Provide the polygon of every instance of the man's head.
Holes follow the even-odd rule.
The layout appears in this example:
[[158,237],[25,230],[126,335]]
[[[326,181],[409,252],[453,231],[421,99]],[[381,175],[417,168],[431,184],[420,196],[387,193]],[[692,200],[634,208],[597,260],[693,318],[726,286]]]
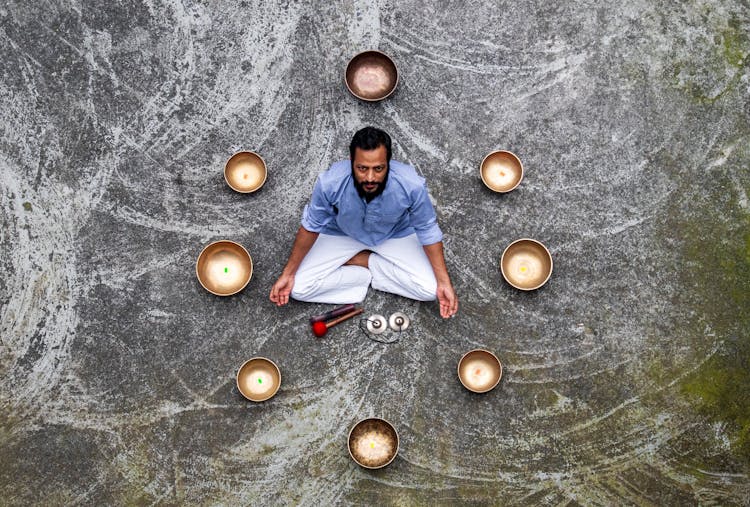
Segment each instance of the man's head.
[[359,195],[366,198],[368,202],[382,193],[386,185],[389,169],[389,164],[392,152],[390,136],[382,130],[372,127],[365,127],[354,134],[350,146],[350,158],[352,166],[352,172],[356,187]]

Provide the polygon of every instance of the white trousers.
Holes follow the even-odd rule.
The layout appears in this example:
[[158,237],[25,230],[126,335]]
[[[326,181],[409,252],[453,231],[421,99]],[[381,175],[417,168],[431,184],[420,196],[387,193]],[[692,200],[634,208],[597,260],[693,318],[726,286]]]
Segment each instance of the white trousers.
[[[375,289],[422,301],[435,301],[437,284],[431,264],[415,234],[403,238],[389,239],[373,248],[347,236],[337,236],[320,234],[297,271],[291,297],[299,301],[334,304],[358,303],[363,301],[370,285]],[[367,268],[343,264],[363,249],[371,251]]]

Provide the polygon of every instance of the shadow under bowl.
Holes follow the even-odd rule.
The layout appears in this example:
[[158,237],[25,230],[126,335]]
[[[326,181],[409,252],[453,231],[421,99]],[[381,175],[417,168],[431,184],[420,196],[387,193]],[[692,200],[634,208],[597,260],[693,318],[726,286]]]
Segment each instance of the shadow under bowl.
[[281,374],[277,365],[269,359],[262,357],[256,357],[248,360],[239,368],[237,375],[237,386],[240,393],[250,401],[259,402],[267,400],[274,396],[278,390],[281,384]]
[[360,421],[354,425],[350,431],[348,439],[348,449],[351,457],[360,466],[370,469],[376,469],[384,467],[393,461],[399,450],[399,437],[393,425],[384,419],[376,418],[368,418]]
[[228,185],[234,190],[241,193],[251,193],[256,191],[262,187],[266,180],[267,176],[267,168],[265,162],[258,154],[248,151],[244,151],[234,154],[227,162],[224,169],[224,178]]
[[519,185],[523,178],[524,173],[523,166],[519,158],[513,152],[501,150],[492,152],[485,157],[480,165],[480,176],[484,184],[491,190],[500,193],[508,192],[514,189]]
[[485,393],[497,386],[502,376],[502,366],[499,360],[492,352],[482,349],[475,349],[464,354],[459,361],[458,366],[458,375],[459,379],[465,388],[476,393]]
[[373,50],[360,53],[354,56],[348,64],[345,73],[345,83],[350,92],[359,99],[367,101],[377,101],[385,99],[393,93],[398,82],[398,72],[395,64],[391,58],[382,52]]
[[527,291],[537,289],[546,283],[550,277],[553,269],[553,262],[549,250],[541,243],[532,239],[525,238],[514,241],[506,248],[502,255],[500,263],[502,275],[509,284],[518,289]]
[[218,296],[230,296],[242,290],[249,282],[252,276],[253,268],[253,262],[247,250],[240,244],[227,240],[221,240],[212,243],[205,247],[199,255],[196,264],[196,273],[199,281],[206,290]]

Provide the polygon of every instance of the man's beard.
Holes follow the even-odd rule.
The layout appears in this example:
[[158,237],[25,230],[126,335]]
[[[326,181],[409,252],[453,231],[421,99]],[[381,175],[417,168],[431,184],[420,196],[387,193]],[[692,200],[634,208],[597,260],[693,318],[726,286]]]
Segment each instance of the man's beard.
[[385,177],[383,181],[378,183],[376,189],[373,191],[369,192],[364,189],[364,184],[369,183],[365,181],[361,182],[357,181],[353,171],[352,172],[352,177],[354,181],[355,187],[360,197],[365,199],[368,203],[378,196],[383,193],[388,179],[389,173],[389,169],[388,167]]

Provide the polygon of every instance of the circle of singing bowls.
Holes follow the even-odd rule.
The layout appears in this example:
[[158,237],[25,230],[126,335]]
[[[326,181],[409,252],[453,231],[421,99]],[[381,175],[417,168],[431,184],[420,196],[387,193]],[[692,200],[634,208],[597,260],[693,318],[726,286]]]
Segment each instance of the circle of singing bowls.
[[196,274],[202,286],[211,293],[220,296],[230,296],[240,291],[247,285],[251,278],[253,270],[253,265],[251,257],[245,248],[239,244],[228,240],[221,240],[212,243],[205,247],[198,257],[196,264]]
[[255,357],[245,362],[239,369],[237,375],[237,386],[240,393],[250,401],[259,402],[269,399],[275,395],[279,388],[281,383],[281,375],[278,366],[272,361],[263,357]]
[[512,151],[493,151],[485,157],[480,166],[480,176],[485,185],[491,190],[500,193],[508,192],[514,189],[520,184],[524,173],[523,166],[519,158]]
[[367,101],[379,101],[391,95],[395,89],[398,81],[398,71],[392,59],[382,52],[373,50],[363,52],[356,55],[350,60],[345,73],[345,80],[347,87],[352,94],[358,98]]
[[543,244],[533,239],[524,238],[515,241],[506,248],[502,255],[500,263],[502,275],[509,284],[520,290],[534,290],[545,284],[551,276],[553,265],[551,254]]
[[475,349],[463,355],[458,364],[458,375],[461,382],[466,389],[476,393],[484,393],[489,391],[496,387],[502,376],[502,366],[499,360],[492,352],[482,349]]
[[398,453],[399,445],[399,438],[394,426],[384,419],[376,418],[368,418],[360,421],[354,425],[350,431],[348,439],[348,447],[350,455],[355,462],[364,468],[373,469],[381,468],[391,463]]
[[267,174],[267,169],[264,160],[257,154],[253,152],[245,151],[236,153],[227,162],[224,169],[224,176],[227,183],[233,190],[243,193],[251,193],[256,191],[262,187],[266,180]]

